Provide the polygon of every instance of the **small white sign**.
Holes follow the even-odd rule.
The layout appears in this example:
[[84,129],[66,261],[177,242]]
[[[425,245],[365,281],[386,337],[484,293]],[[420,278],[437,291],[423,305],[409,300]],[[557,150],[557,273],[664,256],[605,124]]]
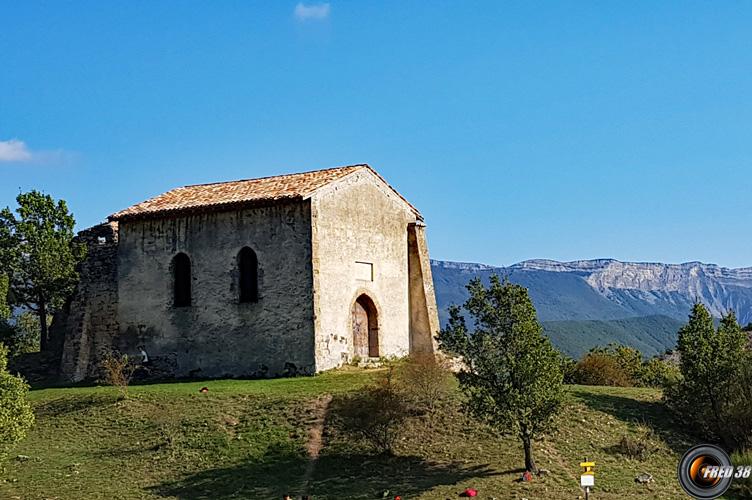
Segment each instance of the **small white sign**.
[[581,478],[581,487],[590,487],[594,486],[594,476],[592,475],[582,475]]
[[357,280],[366,281],[374,281],[373,267],[373,263],[361,261],[355,261],[355,275]]

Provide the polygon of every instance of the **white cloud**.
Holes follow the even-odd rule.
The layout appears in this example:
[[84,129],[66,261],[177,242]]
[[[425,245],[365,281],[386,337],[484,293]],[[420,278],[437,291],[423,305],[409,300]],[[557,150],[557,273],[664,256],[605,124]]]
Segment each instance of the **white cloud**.
[[294,10],[294,15],[296,19],[300,21],[317,20],[322,20],[328,18],[330,11],[330,4],[326,3],[306,5],[299,1]]
[[27,162],[32,160],[33,155],[24,142],[16,139],[11,139],[7,141],[0,141],[0,162]]
[[31,163],[43,165],[66,163],[75,162],[79,155],[73,151],[57,150],[32,150],[27,146],[25,142],[17,139],[11,139],[4,141],[0,140],[0,163]]

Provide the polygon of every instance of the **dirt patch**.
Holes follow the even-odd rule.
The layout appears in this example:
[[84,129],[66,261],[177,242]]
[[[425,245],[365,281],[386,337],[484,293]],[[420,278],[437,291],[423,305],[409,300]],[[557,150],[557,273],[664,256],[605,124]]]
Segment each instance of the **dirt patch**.
[[309,410],[310,419],[310,424],[306,448],[309,459],[302,481],[303,491],[308,491],[320,452],[323,446],[323,432],[329,405],[332,399],[332,394],[325,394],[315,400]]

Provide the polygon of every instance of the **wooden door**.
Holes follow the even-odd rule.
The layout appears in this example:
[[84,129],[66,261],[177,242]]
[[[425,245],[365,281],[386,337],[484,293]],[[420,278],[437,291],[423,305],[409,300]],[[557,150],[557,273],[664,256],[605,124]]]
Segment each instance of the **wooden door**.
[[353,354],[362,358],[369,357],[369,319],[367,310],[358,299],[354,304],[352,310],[353,349]]

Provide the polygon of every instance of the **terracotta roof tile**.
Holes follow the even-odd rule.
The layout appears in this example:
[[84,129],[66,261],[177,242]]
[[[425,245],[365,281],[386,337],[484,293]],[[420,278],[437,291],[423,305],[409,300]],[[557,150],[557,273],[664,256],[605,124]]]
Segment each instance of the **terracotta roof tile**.
[[132,206],[109,216],[110,221],[159,216],[210,209],[217,209],[287,200],[303,199],[328,184],[361,169],[368,169],[383,181],[381,177],[367,165],[363,164],[307,172],[244,180],[206,184],[191,185],[174,189],[150,199]]

